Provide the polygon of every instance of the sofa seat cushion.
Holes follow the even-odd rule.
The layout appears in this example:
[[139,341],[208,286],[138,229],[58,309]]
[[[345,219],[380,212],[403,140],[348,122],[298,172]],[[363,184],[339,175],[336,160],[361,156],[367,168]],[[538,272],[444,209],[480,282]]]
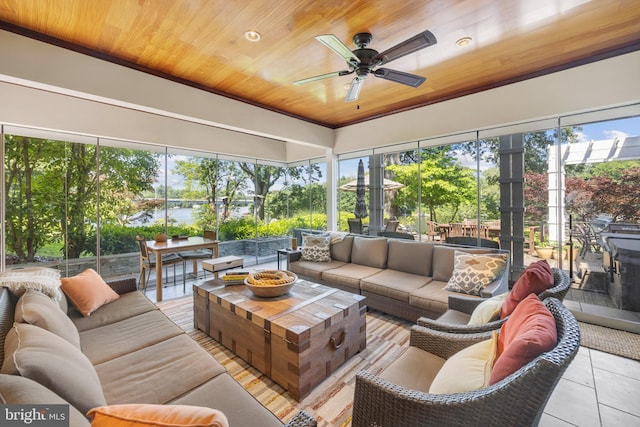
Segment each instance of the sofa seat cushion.
[[447,324],[460,325],[467,325],[472,315],[466,313],[455,310],[446,310],[441,316],[437,318],[438,322]]
[[83,317],[76,309],[69,309],[69,315],[79,332],[109,324],[147,312],[158,309],[142,292],[135,292],[129,292],[121,295],[120,298],[98,309],[90,317]]
[[354,289],[354,293],[359,293],[361,279],[368,277],[383,271],[381,268],[376,268],[358,264],[354,264],[346,264],[340,267],[322,272],[321,280],[324,280],[342,285],[346,287]]
[[433,381],[439,371],[447,360],[416,347],[410,346],[403,354],[386,368],[379,376],[381,378],[401,387],[408,389],[428,392]]
[[80,333],[80,340],[83,352],[95,366],[96,365],[168,339],[183,333],[182,329],[177,326],[162,313],[154,310],[118,322],[84,331]]
[[289,269],[296,274],[310,277],[314,279],[320,279],[323,271],[329,270],[343,266],[345,262],[333,260],[332,261],[323,263],[308,261],[298,261],[290,263]]
[[429,283],[432,278],[389,269],[387,269],[361,280],[360,284],[360,288],[369,292],[408,303],[411,292]]
[[[235,380],[227,373],[223,373],[209,380],[168,403],[173,404],[203,406],[220,410],[227,417],[230,426],[252,426],[259,425],[263,427],[282,427],[282,423],[279,419],[263,406]],[[255,377],[248,376],[247,380]]]
[[109,405],[135,402],[144,403],[165,404],[222,373],[226,372],[225,368],[186,334],[177,336],[97,365],[95,367],[103,387],[105,399]]
[[445,290],[446,283],[445,282],[433,280],[433,281],[422,287],[412,292],[410,296],[409,304],[430,311],[439,315],[445,313],[448,309],[448,298],[451,292]]
[[[46,387],[28,378],[17,375],[10,375],[0,374],[0,404],[41,405],[68,405],[68,402]],[[83,414],[78,411],[74,406],[69,405],[69,418],[66,425],[70,427],[89,427],[90,424]]]

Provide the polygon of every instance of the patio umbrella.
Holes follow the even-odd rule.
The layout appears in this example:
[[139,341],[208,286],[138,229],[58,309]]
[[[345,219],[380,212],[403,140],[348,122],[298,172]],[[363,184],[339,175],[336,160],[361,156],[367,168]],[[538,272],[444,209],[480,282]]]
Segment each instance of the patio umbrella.
[[356,189],[356,202],[355,207],[354,214],[356,218],[365,218],[368,216],[368,212],[365,200],[365,193],[366,189],[364,167],[363,162],[364,161],[360,160],[358,166],[357,180]]
[[[405,185],[395,181],[385,178],[383,181],[383,190],[387,191],[400,189],[405,187]],[[339,189],[345,191],[356,192],[357,188],[357,179],[340,186]],[[365,174],[365,191],[369,191],[369,185]]]

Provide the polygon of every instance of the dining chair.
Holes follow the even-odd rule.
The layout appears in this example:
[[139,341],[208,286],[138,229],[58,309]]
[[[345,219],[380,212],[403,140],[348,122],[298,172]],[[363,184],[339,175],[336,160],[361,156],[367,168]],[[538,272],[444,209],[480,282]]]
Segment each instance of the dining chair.
[[348,220],[349,232],[353,234],[366,234],[368,230],[368,227],[363,225],[362,223],[362,219],[360,218],[348,218]]
[[[149,252],[145,238],[140,236],[136,236],[136,240],[140,251],[140,274],[139,283],[143,284],[143,293],[146,289],[146,285],[149,279],[151,271],[156,268],[156,255]],[[162,265],[165,266],[165,276],[167,273],[169,264],[174,266],[174,283],[176,283],[176,264],[183,263],[183,292],[186,291],[185,273],[185,259],[174,253],[171,253],[162,255]],[[145,280],[145,269],[147,273]]]
[[397,231],[398,225],[399,225],[399,221],[397,220],[388,220],[385,226],[384,232],[393,232]]
[[[204,248],[202,249],[192,250],[188,251],[178,252],[178,255],[183,258],[185,262],[191,260],[193,263],[193,270],[197,272],[197,266],[198,260],[210,259],[214,257],[213,250],[208,248]],[[203,237],[206,239],[217,240],[217,235],[216,231],[206,230],[203,233]],[[204,276],[206,277],[206,271],[203,269]]]

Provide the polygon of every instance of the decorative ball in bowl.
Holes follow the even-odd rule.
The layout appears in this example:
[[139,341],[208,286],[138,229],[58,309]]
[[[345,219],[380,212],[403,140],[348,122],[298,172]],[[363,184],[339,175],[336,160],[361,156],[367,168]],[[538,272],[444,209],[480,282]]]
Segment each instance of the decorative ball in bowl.
[[289,291],[297,279],[297,275],[292,272],[284,270],[267,270],[259,272],[250,273],[245,280],[245,286],[257,296],[262,297],[274,297],[281,296],[289,292]]

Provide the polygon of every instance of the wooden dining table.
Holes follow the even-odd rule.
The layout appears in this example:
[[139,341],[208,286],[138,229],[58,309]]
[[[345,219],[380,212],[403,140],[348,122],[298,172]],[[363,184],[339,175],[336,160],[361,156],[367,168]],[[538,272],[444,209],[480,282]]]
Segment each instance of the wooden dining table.
[[[218,257],[218,242],[220,241],[201,237],[190,237],[186,239],[169,239],[165,242],[147,241],[147,247],[150,252],[155,254],[156,262],[156,298],[157,302],[162,301],[162,254],[201,249],[212,249],[214,258]],[[194,273],[197,273],[197,268],[194,262]]]

